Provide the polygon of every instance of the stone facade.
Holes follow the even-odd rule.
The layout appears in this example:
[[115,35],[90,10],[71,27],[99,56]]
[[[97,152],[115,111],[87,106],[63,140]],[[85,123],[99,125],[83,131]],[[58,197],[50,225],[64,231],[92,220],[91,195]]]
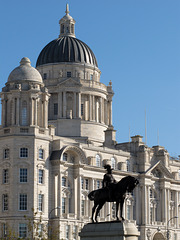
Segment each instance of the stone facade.
[[[161,146],[148,147],[142,141],[142,137],[138,135],[131,138],[131,142],[123,143],[117,143],[112,121],[112,101],[113,93],[111,81],[108,86],[100,82],[100,71],[95,63],[89,59],[94,57],[92,52],[88,49],[83,61],[81,57],[76,60],[45,63],[37,65],[37,70],[31,66],[28,58],[23,58],[19,67],[12,71],[5,86],[1,91],[2,109],[2,123],[0,129],[0,160],[1,164],[0,179],[1,196],[0,201],[1,210],[0,221],[2,226],[1,236],[5,236],[7,232],[7,226],[15,231],[21,237],[28,233],[27,228],[27,222],[24,215],[29,219],[33,218],[37,221],[41,218],[44,226],[48,223],[55,229],[59,229],[58,238],[71,240],[78,239],[78,232],[85,224],[90,222],[91,211],[93,203],[89,201],[87,196],[89,192],[102,186],[102,180],[105,173],[103,166],[108,163],[114,168],[113,173],[117,181],[128,175],[138,178],[140,182],[132,194],[127,194],[124,206],[124,216],[127,222],[134,222],[140,232],[140,240],[149,240],[166,239],[167,229],[173,239],[180,239],[180,161],[170,157],[168,152]],[[65,30],[60,33],[59,39],[66,38],[72,42],[75,37],[74,27],[75,21],[70,15],[67,7],[66,14],[60,21],[60,25],[68,31],[66,35]],[[99,215],[99,221],[113,221],[115,214],[114,203],[107,203]],[[78,52],[79,41],[72,50]],[[80,47],[85,48],[85,44]]]

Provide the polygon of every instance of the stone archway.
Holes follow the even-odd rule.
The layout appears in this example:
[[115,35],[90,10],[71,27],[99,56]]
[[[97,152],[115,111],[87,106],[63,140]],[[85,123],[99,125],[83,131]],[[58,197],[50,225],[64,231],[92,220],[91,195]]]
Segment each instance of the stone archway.
[[156,233],[153,238],[153,240],[165,240],[165,238],[162,233]]

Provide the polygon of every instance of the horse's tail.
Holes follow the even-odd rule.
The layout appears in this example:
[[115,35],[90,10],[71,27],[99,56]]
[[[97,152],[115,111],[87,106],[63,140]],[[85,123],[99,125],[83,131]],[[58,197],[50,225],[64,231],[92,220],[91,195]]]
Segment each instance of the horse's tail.
[[88,199],[89,197],[90,201],[93,201],[94,199],[94,195],[95,191],[96,190],[92,191],[88,194]]

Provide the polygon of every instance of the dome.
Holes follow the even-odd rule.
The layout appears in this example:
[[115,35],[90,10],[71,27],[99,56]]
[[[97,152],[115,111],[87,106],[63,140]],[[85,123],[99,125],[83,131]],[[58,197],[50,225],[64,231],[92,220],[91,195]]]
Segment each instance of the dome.
[[39,82],[43,83],[42,78],[40,74],[36,69],[31,66],[31,62],[30,62],[29,58],[25,57],[21,59],[20,66],[15,68],[10,74],[8,78],[8,82],[21,81],[30,81]]
[[95,55],[94,54],[90,48],[83,42],[74,37],[67,36],[63,36],[52,41],[44,47],[44,48],[41,52],[37,60],[36,67],[40,66],[41,65],[55,63],[68,62],[73,63],[85,63],[98,67]]

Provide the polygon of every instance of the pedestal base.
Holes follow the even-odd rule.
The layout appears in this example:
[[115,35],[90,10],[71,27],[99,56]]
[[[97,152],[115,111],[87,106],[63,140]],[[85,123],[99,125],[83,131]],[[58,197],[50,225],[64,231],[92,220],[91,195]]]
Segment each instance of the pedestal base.
[[126,222],[102,222],[98,223],[90,223],[84,226],[81,231],[79,235],[81,240],[138,240],[138,237],[140,234],[137,229],[134,223]]

